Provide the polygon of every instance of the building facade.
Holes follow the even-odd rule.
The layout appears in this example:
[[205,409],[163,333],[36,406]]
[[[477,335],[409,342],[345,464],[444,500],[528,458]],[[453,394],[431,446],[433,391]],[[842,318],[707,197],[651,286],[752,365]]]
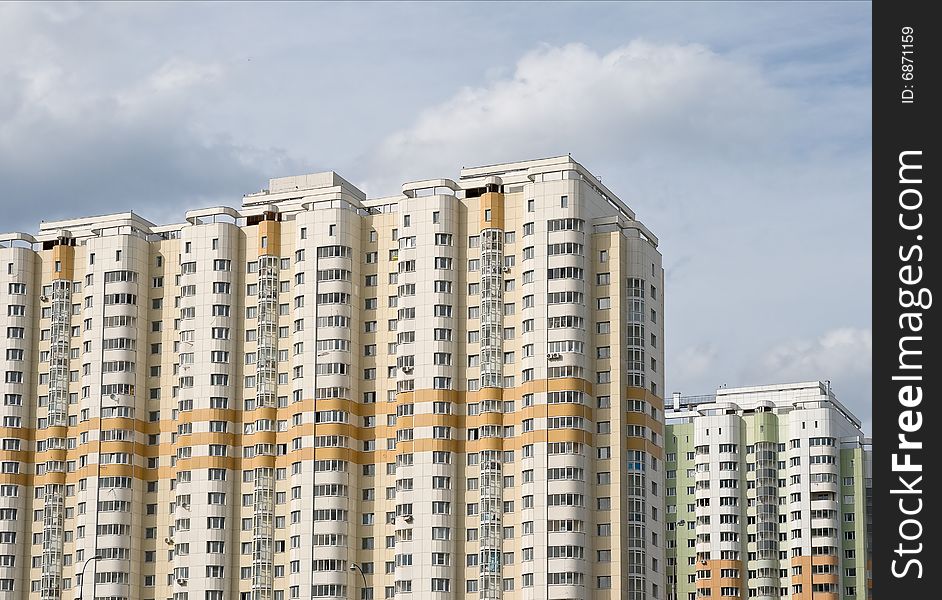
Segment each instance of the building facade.
[[870,598],[870,540],[872,477],[870,440],[860,431],[860,422],[837,400],[828,382],[812,382],[717,390],[715,395],[686,397],[676,394],[667,410],[668,599],[731,598],[790,598],[794,600],[849,600]]
[[147,600],[288,600],[298,598],[665,598],[663,354],[663,276],[656,238],[601,181],[567,156],[461,170],[460,178],[407,182],[397,196],[372,199],[333,172],[271,180],[268,190],[244,196],[242,206],[187,211],[184,223],[156,226],[131,212],[42,223],[39,232],[0,235],[0,331],[5,336],[0,487],[0,598]]

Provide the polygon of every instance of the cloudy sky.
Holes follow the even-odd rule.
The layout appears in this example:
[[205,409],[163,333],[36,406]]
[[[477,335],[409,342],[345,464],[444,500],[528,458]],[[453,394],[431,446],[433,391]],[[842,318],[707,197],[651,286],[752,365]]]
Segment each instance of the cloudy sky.
[[266,187],[269,177],[335,169],[374,196],[396,193],[402,180],[457,176],[459,167],[570,153],[619,194],[660,238],[667,272],[667,391],[706,393],[718,387],[830,378],[838,396],[869,423],[871,396],[871,61],[871,6],[867,3],[695,3],[365,4],[0,4],[0,201],[4,208],[0,230],[36,231],[40,220],[131,209],[157,222],[178,222],[186,208],[220,204],[239,205],[242,194]]

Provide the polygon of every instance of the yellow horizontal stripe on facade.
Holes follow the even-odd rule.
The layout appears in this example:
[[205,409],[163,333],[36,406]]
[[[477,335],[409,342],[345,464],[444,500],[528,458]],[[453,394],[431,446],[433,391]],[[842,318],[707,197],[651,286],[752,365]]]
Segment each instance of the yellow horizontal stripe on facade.
[[646,388],[642,388],[630,386],[625,390],[626,398],[629,399],[642,400],[649,403],[655,408],[662,412],[664,408],[664,400],[660,397],[652,393]]
[[27,450],[0,450],[0,460],[7,461],[28,461],[32,453]]
[[[243,435],[231,432],[195,432],[191,434],[181,435],[177,437],[176,447],[185,446],[189,447],[214,444],[219,444],[231,446],[254,444],[252,440],[253,436],[261,434]],[[245,440],[246,444],[242,444],[243,440]]]
[[630,437],[626,437],[626,448],[629,450],[643,451],[656,457],[660,460],[664,460],[664,448],[655,444],[646,438]]
[[640,425],[645,426],[663,436],[664,423],[655,419],[646,413],[634,412],[626,412],[626,424],[631,425]]
[[[177,422],[167,419],[154,422],[122,417],[86,420],[73,427],[56,427],[37,431],[31,428],[0,428],[0,435],[29,441],[38,435],[39,441],[99,430],[124,429],[147,435],[175,433],[179,424],[223,421],[240,428],[243,423],[263,419],[275,420],[299,413],[306,414],[316,410],[340,410],[357,417],[376,416],[378,420],[394,412],[379,412],[384,405],[388,411],[402,404],[449,402],[454,404],[478,402],[483,399],[519,400],[525,394],[553,391],[581,391],[592,395],[592,385],[584,379],[569,378],[532,381],[514,388],[487,388],[473,392],[453,390],[424,389],[398,394],[397,402],[364,404],[347,399],[332,398],[315,401],[312,397],[283,408],[262,407],[249,411],[230,409],[197,409],[179,413]],[[236,432],[197,432],[179,437],[173,445],[166,438],[158,445],[124,441],[102,441],[101,453],[122,452],[146,458],[173,456],[180,446],[200,447],[212,444],[225,444],[232,450],[250,445],[275,443],[289,445],[296,437],[330,435],[343,436],[354,442],[395,438],[397,430],[420,427],[446,426],[457,430],[488,425],[521,427],[524,419],[565,416],[582,417],[592,422],[594,409],[584,404],[534,404],[511,413],[485,413],[476,415],[421,413],[398,418],[394,427],[378,422],[374,428],[364,428],[355,423],[306,423],[281,432],[266,431],[247,434]],[[594,435],[587,431],[567,429],[538,429],[525,433],[518,429],[514,437],[471,440],[421,439],[399,443],[396,450],[381,448],[366,452],[357,448],[318,448],[317,457],[342,457],[355,463],[392,462],[397,454],[438,450],[474,452],[484,449],[517,450],[526,444],[563,441],[593,444]],[[271,464],[270,456],[253,458],[197,456],[180,460],[176,468],[165,464],[153,470],[137,465],[103,465],[102,468],[147,479],[170,477],[176,470],[215,467],[238,469]],[[54,460],[76,461],[91,449],[98,451],[97,445],[85,445],[71,450],[50,450],[40,453],[29,451],[8,451],[8,460],[27,462]],[[627,449],[644,451],[663,459],[664,449],[645,439],[628,436],[625,441]],[[643,413],[626,413],[626,423],[646,426],[659,433],[663,431],[662,423]],[[273,458],[279,466],[315,457],[313,449],[306,448]],[[625,396],[662,406],[663,401],[645,389],[628,387]],[[65,475],[68,482],[96,474],[97,464],[92,464]],[[5,475],[9,479],[25,481],[35,477],[39,481],[58,478],[56,473],[39,476],[22,473]]]
[[493,426],[504,426],[504,416],[512,416],[496,412],[487,412],[472,416],[467,416],[465,420],[468,427],[477,427],[490,425]]
[[396,395],[396,404],[403,404],[423,402],[436,402],[440,401],[457,403],[461,402],[462,397],[477,392],[468,392],[456,390],[430,389],[421,389],[416,391],[402,392]]
[[[249,446],[259,444],[273,444],[277,443],[277,433],[274,431],[258,431],[250,434],[229,434],[233,442],[228,445],[235,446]],[[199,441],[207,439],[205,435],[213,435],[207,432],[201,432],[185,436],[187,441],[187,445],[201,445],[207,443],[220,443]],[[178,443],[182,443],[181,437],[178,437]]]
[[500,451],[507,450],[512,440],[496,437],[487,437],[476,440],[467,441],[464,447],[466,453],[485,451]]
[[[190,423],[214,421],[243,422],[242,411],[230,409],[203,408],[178,412],[178,421],[181,423]],[[263,417],[259,414],[258,418],[274,418],[270,416]],[[256,418],[253,416],[252,421]],[[175,426],[172,430],[176,430]]]
[[36,431],[31,428],[0,427],[0,437],[7,438],[15,438],[24,441],[33,441]]
[[32,476],[28,474],[18,473],[20,474],[0,473],[0,484],[11,484],[23,486],[30,485]]

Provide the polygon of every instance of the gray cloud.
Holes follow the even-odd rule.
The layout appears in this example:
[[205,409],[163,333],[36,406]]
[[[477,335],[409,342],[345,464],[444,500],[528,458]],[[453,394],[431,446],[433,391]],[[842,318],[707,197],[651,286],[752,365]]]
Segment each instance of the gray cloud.
[[828,330],[813,338],[793,338],[776,343],[745,370],[744,377],[756,383],[766,381],[796,381],[830,379],[835,393],[839,399],[865,421],[870,422],[869,416],[872,397],[872,334],[870,328],[841,327]]
[[[34,230],[38,214],[45,220],[131,209],[154,219],[181,220],[184,208],[219,202],[232,203],[245,192],[259,187],[271,173],[300,168],[283,150],[255,148],[225,134],[202,130],[198,114],[214,99],[227,76],[225,67],[215,62],[200,62],[172,55],[121,78],[105,79],[97,70],[80,64],[86,57],[74,54],[57,36],[88,15],[83,5],[57,5],[40,5],[38,14],[25,6],[5,6],[0,33],[0,51],[14,58],[0,67],[0,106],[6,116],[0,128],[0,178],[5,184],[0,196],[5,206],[20,206],[24,210],[6,215],[2,229]],[[14,41],[25,38],[12,32],[25,27],[33,32],[26,44],[14,48]]]
[[709,392],[722,386],[725,382],[717,380],[725,375],[717,368],[717,363],[720,358],[717,346],[711,342],[704,342],[671,352],[673,359],[670,367],[673,379],[680,381],[699,384],[696,389],[686,390],[676,389],[680,392]]

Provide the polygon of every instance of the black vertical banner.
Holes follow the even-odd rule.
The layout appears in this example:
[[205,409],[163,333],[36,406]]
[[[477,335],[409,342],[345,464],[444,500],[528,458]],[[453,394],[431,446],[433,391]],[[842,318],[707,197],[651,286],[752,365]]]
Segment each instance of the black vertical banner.
[[908,1],[875,3],[873,9],[873,329],[874,496],[872,560],[873,598],[939,598],[942,564],[940,529],[942,476],[942,365],[938,360],[940,306],[942,290],[939,213],[936,207],[940,167],[938,114],[942,109],[936,80],[940,77],[939,23],[930,17],[930,3]]

